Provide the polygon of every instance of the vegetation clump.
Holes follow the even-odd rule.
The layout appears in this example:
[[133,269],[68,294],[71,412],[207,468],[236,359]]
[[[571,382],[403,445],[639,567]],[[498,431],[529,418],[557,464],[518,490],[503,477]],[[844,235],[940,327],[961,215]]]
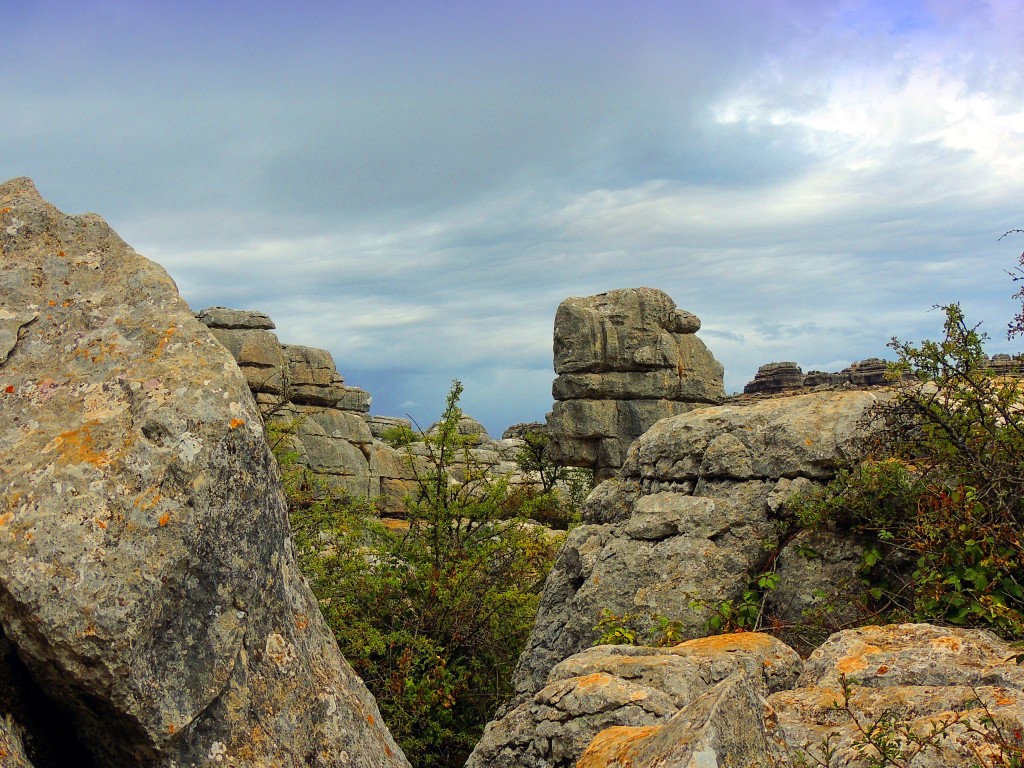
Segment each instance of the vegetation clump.
[[533,516],[528,493],[511,491],[507,478],[495,477],[473,459],[470,438],[459,433],[461,383],[454,381],[439,423],[428,433],[404,431],[387,436],[404,451],[415,480],[415,493],[405,499],[404,517],[384,524],[369,501],[328,492],[286,454],[279,452],[299,560],[342,651],[375,696],[389,728],[415,766],[426,768],[462,765],[497,708],[510,697],[512,672],[534,622],[541,589],[562,537],[526,518]]

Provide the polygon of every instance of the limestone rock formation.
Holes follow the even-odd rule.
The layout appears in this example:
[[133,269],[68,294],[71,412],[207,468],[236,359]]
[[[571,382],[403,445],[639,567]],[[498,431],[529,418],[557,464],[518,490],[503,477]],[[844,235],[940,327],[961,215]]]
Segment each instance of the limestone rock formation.
[[67,216],[42,200],[28,178],[0,184],[0,439],[0,624],[37,690],[51,699],[51,718],[67,720],[97,766],[400,766],[408,764],[382,723],[374,701],[341,656],[296,565],[276,466],[263,436],[260,415],[243,375],[228,352],[192,314],[164,270],[135,253],[97,215]]
[[[1024,668],[1012,662],[1013,650],[996,636],[983,630],[962,630],[921,624],[866,627],[836,634],[810,656],[795,690],[776,693],[767,700],[784,732],[794,760],[805,754],[812,760],[821,758],[826,736],[836,765],[869,766],[876,753],[863,745],[863,735],[848,713],[835,711],[834,704],[844,705],[843,680],[850,686],[850,709],[864,724],[874,722],[889,712],[914,728],[916,734],[932,733],[932,726],[949,725],[912,763],[923,768],[953,768],[978,764],[978,755],[992,755],[1000,738],[1007,738],[1020,749],[1024,744],[1018,735],[1024,727]],[[1004,732],[1002,737],[995,732],[996,725]]]
[[751,633],[693,640],[668,649],[627,646],[603,646],[587,649],[557,665],[548,676],[545,688],[489,726],[467,763],[467,768],[572,768],[597,734],[608,727],[643,727],[665,722],[739,670],[760,697],[793,686],[803,666],[797,654],[781,642],[766,635]]
[[[488,728],[467,768],[487,765],[532,768],[702,768],[780,768],[799,765],[876,766],[882,763],[866,735],[874,726],[876,737],[888,737],[889,765],[911,765],[926,768],[965,768],[978,765],[1011,765],[1024,747],[1024,668],[1012,662],[1015,650],[989,632],[922,625],[889,625],[843,631],[832,636],[804,663],[781,642],[757,632],[706,638],[667,649],[609,646],[590,649],[554,667],[543,690]],[[906,738],[910,728],[917,740]]]
[[890,382],[887,377],[888,363],[884,360],[877,358],[868,358],[837,372],[811,371],[805,375],[795,362],[780,362],[770,363],[760,366],[753,380],[744,386],[744,394],[768,394],[791,393],[818,387],[850,387],[859,388],[884,386]]
[[[634,615],[649,623],[655,613],[681,622],[686,637],[704,635],[706,614],[690,608],[694,599],[710,606],[740,595],[749,577],[781,543],[781,528],[776,519],[784,512],[784,501],[802,484],[825,482],[856,455],[862,417],[881,395],[866,391],[836,391],[704,408],[660,421],[632,445],[619,476],[598,486],[586,502],[583,525],[571,531],[545,584],[537,621],[516,673],[516,688],[521,696],[531,696],[542,687],[552,666],[594,643],[603,608],[619,616]],[[834,583],[802,584],[800,590],[833,589]],[[835,579],[835,572],[828,569],[822,579]]]
[[685,412],[699,404],[718,403],[724,398],[722,366],[695,335],[701,323],[692,313],[677,309],[670,297],[655,288],[615,290],[592,297],[567,299],[557,308],[554,326],[554,365],[557,376],[552,389],[556,402],[548,423],[555,457],[562,463],[593,468],[599,480],[610,476],[622,464],[628,445],[661,418]]
[[368,420],[370,397],[366,390],[345,385],[329,351],[300,345],[281,344],[271,330],[276,326],[265,313],[211,306],[196,315],[235,358],[260,406],[264,417],[281,432],[280,439],[297,457],[297,461],[321,478],[328,487],[368,497],[387,496],[396,481],[409,481],[412,475],[389,447],[375,441]]

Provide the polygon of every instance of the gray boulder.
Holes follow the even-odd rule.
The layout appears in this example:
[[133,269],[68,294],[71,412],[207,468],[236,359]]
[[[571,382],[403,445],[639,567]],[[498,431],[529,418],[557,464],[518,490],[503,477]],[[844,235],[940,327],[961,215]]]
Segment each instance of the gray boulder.
[[622,646],[599,646],[577,653],[553,668],[542,690],[490,725],[467,763],[467,768],[572,768],[597,735],[606,728],[643,727],[665,722],[712,690],[719,683],[740,671],[759,697],[794,685],[802,665],[796,653],[779,641],[764,634],[750,633],[694,640],[669,648]]
[[265,765],[294,766],[407,766],[366,689],[342,658],[294,561],[283,494],[252,395],[233,358],[195,318],[163,269],[135,253],[97,215],[66,216],[42,200],[29,179],[15,179],[0,186],[0,315],[6,321],[0,387],[0,623],[38,690],[53,702],[54,717],[65,717],[96,764],[107,766]]
[[[655,614],[679,621],[687,638],[706,634],[705,622],[716,604],[739,597],[751,575],[759,571],[782,542],[781,505],[794,490],[794,482],[827,482],[838,468],[855,457],[864,416],[881,395],[862,391],[817,393],[737,405],[708,407],[662,420],[633,444],[618,477],[601,484],[586,501],[583,525],[571,531],[544,586],[537,621],[515,674],[516,692],[530,696],[543,686],[548,673],[556,663],[595,642],[603,609],[620,616],[633,615],[639,625],[649,624]],[[808,582],[799,588],[807,593],[831,587],[828,572],[822,572],[823,583]]]

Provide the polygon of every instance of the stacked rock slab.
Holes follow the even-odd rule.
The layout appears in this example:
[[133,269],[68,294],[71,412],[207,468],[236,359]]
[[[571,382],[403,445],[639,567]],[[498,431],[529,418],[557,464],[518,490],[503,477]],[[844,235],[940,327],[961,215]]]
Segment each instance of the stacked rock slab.
[[[515,682],[517,693],[529,697],[542,688],[552,666],[595,642],[604,611],[636,618],[639,630],[651,625],[656,614],[678,622],[684,638],[706,634],[706,620],[716,604],[739,597],[750,579],[783,544],[785,503],[796,490],[827,481],[858,454],[863,417],[883,393],[864,391],[833,391],[703,408],[660,421],[633,444],[618,476],[599,485],[584,505],[584,524],[571,531],[545,584],[536,623],[517,668]],[[778,557],[780,567],[791,563],[799,578],[781,574],[773,609],[786,614],[794,606],[815,610],[815,602],[856,605],[860,587],[856,572],[859,556],[849,554],[849,546],[813,542],[836,560],[815,570],[800,570],[801,558]]]
[[859,388],[884,386],[890,383],[888,376],[888,362],[878,358],[868,358],[852,365],[838,372],[828,372],[813,370],[805,374],[795,362],[780,362],[770,363],[760,366],[753,380],[745,385],[744,394],[753,395],[792,393],[802,390],[819,387],[846,387]]
[[[48,718],[65,720],[77,735],[75,747],[103,766],[408,766],[382,722],[374,700],[342,658],[295,563],[279,477],[246,379],[222,345],[197,321],[162,268],[136,254],[96,215],[65,216],[43,200],[27,178],[0,184],[0,588],[0,624],[36,694],[50,699]],[[0,720],[10,714],[6,697],[0,701]]]
[[554,326],[554,366],[557,377],[553,385],[554,409],[547,422],[555,456],[563,464],[594,468],[597,479],[609,478],[622,464],[629,445],[659,419],[692,410],[697,405],[721,402],[724,397],[723,368],[695,334],[701,325],[697,316],[677,308],[669,296],[651,287],[611,291],[591,297],[566,299],[557,309]]
[[212,307],[197,313],[198,317],[235,358],[267,420],[287,449],[294,452],[298,462],[320,477],[329,487],[372,498],[382,496],[397,503],[411,488],[413,476],[406,460],[391,447],[373,438],[369,414],[370,396],[365,390],[345,385],[329,351],[301,345],[281,344],[273,331],[275,324],[262,312]]

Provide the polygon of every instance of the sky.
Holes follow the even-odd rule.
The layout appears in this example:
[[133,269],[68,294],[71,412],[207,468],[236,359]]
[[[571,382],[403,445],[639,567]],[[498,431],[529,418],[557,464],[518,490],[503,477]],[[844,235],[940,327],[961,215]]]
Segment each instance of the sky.
[[424,426],[436,418],[453,377],[464,382],[463,408],[497,436],[511,423],[542,420],[552,404],[552,322],[561,300],[627,287],[658,287],[703,321],[699,336],[724,365],[726,392],[740,391],[762,363],[792,359],[805,370],[837,370],[863,357],[887,356],[889,339],[938,338],[943,316],[932,307],[955,301],[991,335],[990,351],[1019,351],[1005,336],[1016,290],[1008,276],[1024,249],[1024,236],[998,237],[1024,223],[1024,8],[1018,0],[756,0],[714,1],[390,0],[321,2],[0,0],[2,138],[0,177],[30,176],[45,197],[67,213],[99,212],[134,249],[164,266],[194,310],[217,305],[268,312],[282,341],[327,348],[348,384],[369,390],[374,414],[413,417]]

